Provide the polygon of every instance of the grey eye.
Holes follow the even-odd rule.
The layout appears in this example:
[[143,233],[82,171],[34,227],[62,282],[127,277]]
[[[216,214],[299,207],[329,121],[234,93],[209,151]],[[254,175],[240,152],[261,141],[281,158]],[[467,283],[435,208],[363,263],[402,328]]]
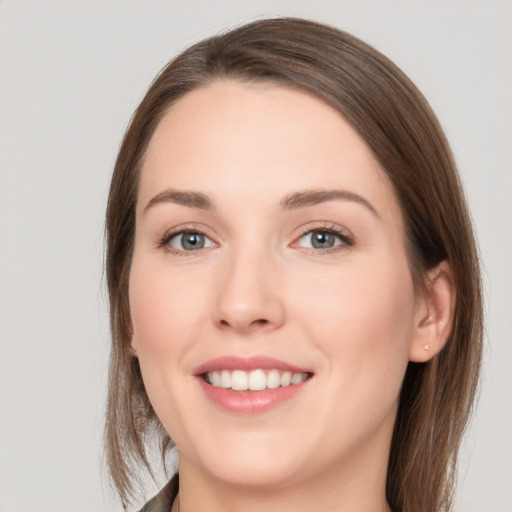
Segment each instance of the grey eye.
[[310,234],[311,238],[311,244],[313,248],[317,248],[322,249],[329,248],[333,247],[336,241],[336,237],[334,234],[326,232],[314,232]]
[[302,236],[299,242],[300,246],[308,248],[321,249],[329,249],[341,245],[343,242],[342,237],[338,234],[327,231],[315,230],[317,231],[311,231]]
[[201,233],[195,232],[184,232],[176,235],[172,237],[169,243],[174,248],[178,250],[188,251],[192,251],[201,249],[205,247],[209,247],[213,246],[213,242],[205,235]]

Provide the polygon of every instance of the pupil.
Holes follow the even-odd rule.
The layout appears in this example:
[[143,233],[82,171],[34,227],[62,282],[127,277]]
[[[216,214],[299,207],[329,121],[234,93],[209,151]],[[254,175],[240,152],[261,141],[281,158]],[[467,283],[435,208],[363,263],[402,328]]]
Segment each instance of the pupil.
[[182,244],[184,249],[188,250],[195,249],[201,249],[204,245],[204,236],[200,234],[196,233],[190,233],[183,236]]
[[317,232],[313,234],[313,239],[312,244],[314,248],[329,248],[333,247],[334,241],[334,237],[331,233],[323,232]]

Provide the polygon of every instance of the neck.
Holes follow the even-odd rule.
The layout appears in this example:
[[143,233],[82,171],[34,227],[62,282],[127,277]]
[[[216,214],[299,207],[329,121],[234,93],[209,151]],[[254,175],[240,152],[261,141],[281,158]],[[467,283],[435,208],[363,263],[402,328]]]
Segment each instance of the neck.
[[267,486],[235,485],[199,471],[185,459],[180,459],[180,492],[172,512],[194,512],[206,510],[210,512],[269,512],[309,512],[313,510],[322,510],[322,512],[390,512],[385,495],[387,456],[379,458],[372,457],[365,462],[360,460],[345,465],[345,468],[331,467],[305,480],[299,480],[283,485]]

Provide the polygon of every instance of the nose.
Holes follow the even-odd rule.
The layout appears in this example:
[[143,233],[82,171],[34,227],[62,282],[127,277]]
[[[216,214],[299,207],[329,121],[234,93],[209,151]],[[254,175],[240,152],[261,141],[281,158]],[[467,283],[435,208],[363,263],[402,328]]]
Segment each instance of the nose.
[[285,322],[285,310],[283,298],[283,293],[279,277],[279,270],[276,265],[268,255],[248,250],[242,252],[232,256],[229,260],[224,262],[225,268],[217,275],[219,284],[214,311],[214,322],[220,329],[231,330],[239,334],[249,334],[253,332],[270,331],[278,328]]

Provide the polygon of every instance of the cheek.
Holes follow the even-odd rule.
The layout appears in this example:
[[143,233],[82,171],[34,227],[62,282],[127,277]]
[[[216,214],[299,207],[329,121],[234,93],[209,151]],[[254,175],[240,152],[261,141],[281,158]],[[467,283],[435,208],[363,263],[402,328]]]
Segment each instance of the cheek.
[[136,349],[147,394],[158,416],[168,431],[176,432],[182,430],[181,419],[172,412],[180,409],[180,401],[187,397],[172,392],[183,387],[181,379],[189,377],[190,369],[187,365],[186,353],[194,344],[194,340],[200,339],[202,330],[201,314],[206,310],[200,304],[206,302],[200,296],[202,288],[194,286],[194,280],[185,280],[175,273],[171,276],[168,270],[154,261],[148,262],[134,257],[130,274],[129,291],[130,308],[133,327],[133,342]]
[[180,419],[172,412],[180,408],[179,403],[184,397],[172,391],[182,388],[181,378],[190,376],[186,365],[186,354],[195,339],[200,339],[200,325],[199,319],[201,308],[197,288],[191,283],[181,282],[178,276],[172,274],[156,262],[139,261],[134,256],[130,277],[130,290],[129,295],[133,329],[133,342],[136,349],[147,394],[158,416],[168,431],[181,431]]
[[307,283],[302,295],[302,304],[298,305],[303,311],[302,317],[311,338],[328,358],[332,370],[335,365],[343,367],[341,371],[336,372],[343,377],[355,379],[360,377],[371,384],[371,375],[379,375],[383,378],[400,379],[408,360],[408,347],[412,336],[415,308],[415,296],[411,277],[406,264],[389,263],[385,265],[355,265],[341,270],[320,286],[316,283]]
[[172,294],[169,294],[162,280],[140,269],[134,264],[130,276],[130,307],[134,336],[134,343],[141,356],[152,350],[162,350],[169,345],[169,326],[172,322],[174,314],[169,311],[169,299],[172,299]]
[[151,266],[139,261],[134,257],[130,274],[129,296],[135,343],[139,353],[142,357],[154,353],[159,357],[169,354],[179,352],[184,332],[191,338],[199,327],[198,318],[203,310],[201,294],[203,289],[195,285],[194,280],[183,280],[175,273],[171,275],[167,269],[154,262]]
[[[359,273],[354,269],[331,284],[329,288],[329,300],[317,298],[316,303],[322,302],[323,307],[315,307],[316,323],[319,328],[316,340],[317,348],[325,355],[322,375],[326,375],[326,405],[330,411],[324,410],[332,419],[327,427],[326,436],[351,438],[350,429],[356,428],[364,440],[368,434],[380,431],[381,425],[388,425],[391,430],[395,417],[400,391],[408,361],[408,345],[411,338],[414,313],[414,297],[412,284],[408,273],[366,268]],[[339,425],[349,425],[344,431]]]

